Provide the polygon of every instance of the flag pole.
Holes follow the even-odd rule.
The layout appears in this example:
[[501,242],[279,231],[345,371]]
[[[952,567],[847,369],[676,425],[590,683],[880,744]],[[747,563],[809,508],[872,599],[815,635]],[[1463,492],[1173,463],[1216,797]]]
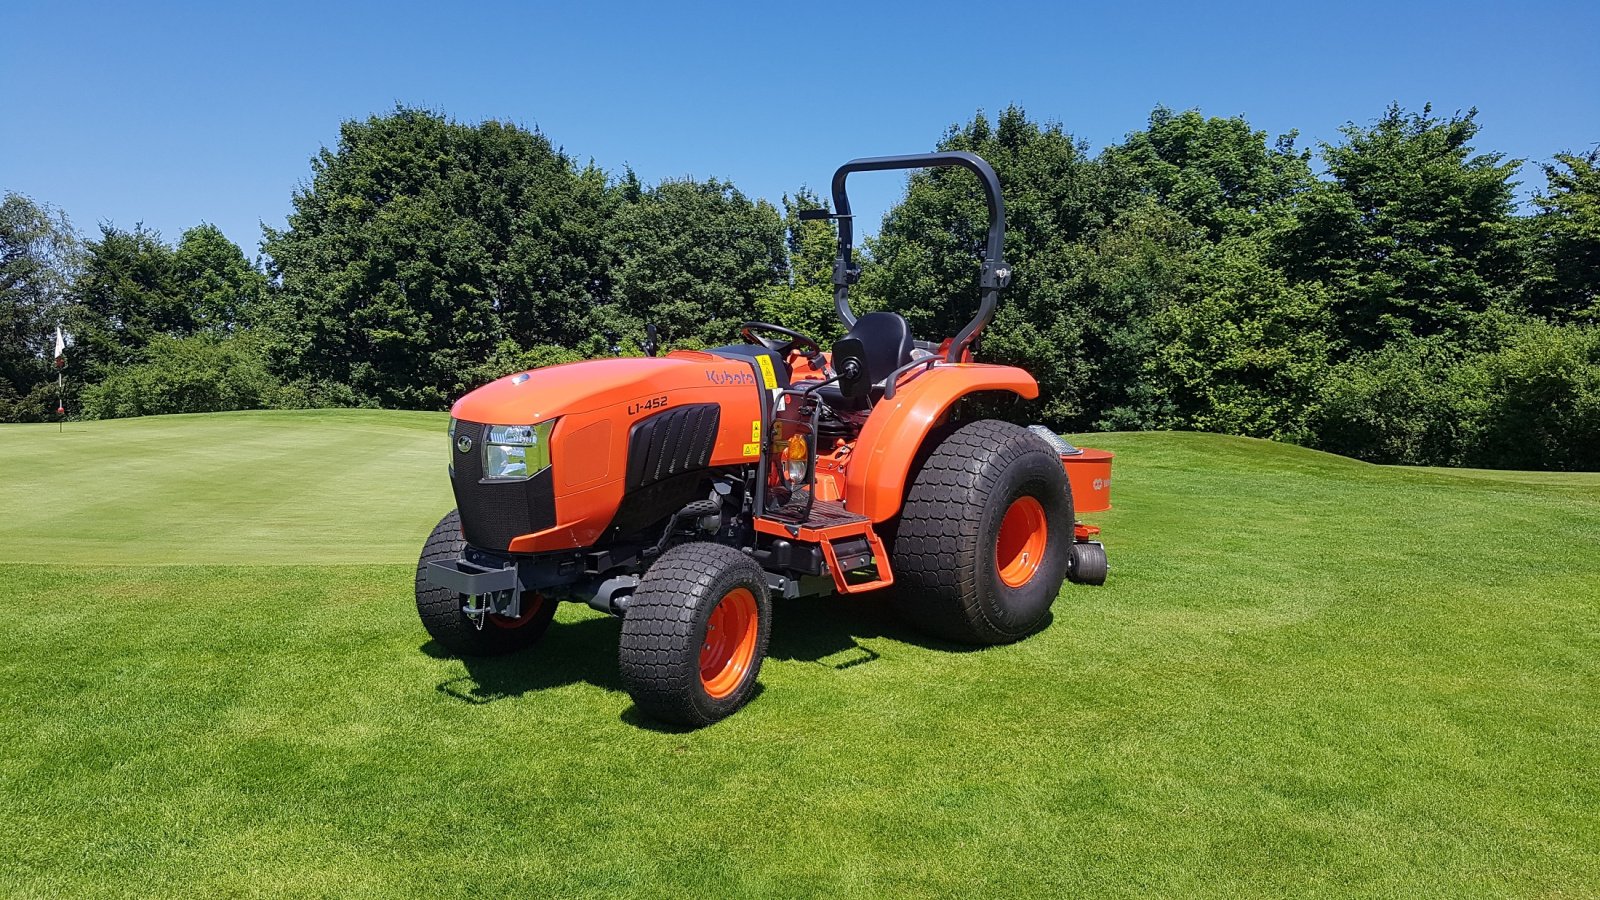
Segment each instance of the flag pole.
[[65,416],[64,401],[64,371],[66,364],[65,351],[66,345],[65,336],[60,324],[58,323],[55,340],[54,365],[58,374],[58,433],[64,433],[64,420]]

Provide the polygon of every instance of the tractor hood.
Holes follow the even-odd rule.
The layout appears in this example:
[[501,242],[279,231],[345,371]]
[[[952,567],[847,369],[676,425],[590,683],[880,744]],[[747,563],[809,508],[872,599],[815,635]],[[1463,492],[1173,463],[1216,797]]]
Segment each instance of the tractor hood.
[[556,417],[588,412],[621,404],[641,411],[665,404],[668,393],[683,389],[756,384],[750,364],[697,351],[676,351],[669,356],[652,358],[618,358],[586,361],[541,368],[500,378],[467,394],[454,404],[450,414],[456,419],[487,424],[535,424]]

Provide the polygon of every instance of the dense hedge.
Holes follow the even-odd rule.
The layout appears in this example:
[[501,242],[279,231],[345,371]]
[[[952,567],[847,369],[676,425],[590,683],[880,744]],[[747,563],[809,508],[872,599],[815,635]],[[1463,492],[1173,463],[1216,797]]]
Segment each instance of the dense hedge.
[[[1394,108],[1312,151],[1253,129],[1244,120],[1157,109],[1144,127],[1095,155],[1063,129],[1011,109],[949,129],[938,147],[978,151],[1000,172],[1010,216],[1007,254],[1017,276],[979,350],[985,359],[1023,364],[1041,381],[1042,399],[1029,414],[1064,430],[1190,428],[1283,439],[1385,463],[1600,469],[1600,154],[1557,154],[1544,167],[1547,187],[1522,211],[1513,195],[1519,162],[1475,149],[1475,112],[1443,117]],[[9,194],[1,218],[0,420],[48,418],[54,407],[46,345],[58,319],[74,334],[69,404],[76,415],[110,416],[271,406],[358,405],[440,408],[471,386],[508,371],[599,355],[637,352],[648,322],[670,347],[728,343],[739,319],[775,320],[829,339],[839,334],[831,300],[832,226],[798,217],[824,200],[802,188],[774,206],[719,180],[673,179],[654,185],[580,164],[539,133],[501,123],[461,124],[429,111],[404,109],[343,125],[338,143],[316,155],[284,229],[267,229],[255,263],[211,226],[195,227],[170,246],[148,230],[109,227],[80,245],[60,214]],[[859,305],[903,312],[921,337],[952,335],[974,311],[984,208],[970,173],[936,169],[911,176],[904,196],[860,251]]]

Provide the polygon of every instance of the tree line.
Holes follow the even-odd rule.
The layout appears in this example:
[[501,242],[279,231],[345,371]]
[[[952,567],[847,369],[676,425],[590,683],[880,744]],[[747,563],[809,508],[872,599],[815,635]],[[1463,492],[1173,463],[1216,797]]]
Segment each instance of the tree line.
[[[1062,128],[1013,108],[948,129],[937,148],[973,150],[993,163],[1004,185],[1014,281],[980,347],[981,358],[1026,366],[1043,386],[1035,417],[1061,430],[1196,429],[1285,440],[1379,462],[1600,470],[1600,151],[1558,154],[1542,165],[1547,184],[1522,211],[1514,198],[1520,161],[1475,148],[1476,111],[1446,116],[1394,108],[1312,150],[1252,128],[1246,120],[1156,108],[1144,128],[1095,154]],[[186,230],[173,245],[140,225],[81,238],[57,209],[8,193],[0,213],[0,422],[47,419],[57,405],[48,348],[57,321],[73,335],[70,409],[89,418],[266,407],[365,406],[436,409],[485,380],[519,369],[600,355],[637,353],[648,322],[670,347],[727,344],[738,321],[761,318],[830,339],[840,334],[832,309],[833,225],[798,215],[826,201],[802,187],[774,206],[718,179],[670,179],[651,185],[580,162],[539,132],[500,122],[458,123],[432,111],[406,108],[342,125],[338,143],[315,156],[283,229],[267,227],[254,261],[210,224]],[[923,338],[950,336],[973,314],[986,213],[975,181],[961,169],[919,171],[862,252],[861,305],[900,311]]]

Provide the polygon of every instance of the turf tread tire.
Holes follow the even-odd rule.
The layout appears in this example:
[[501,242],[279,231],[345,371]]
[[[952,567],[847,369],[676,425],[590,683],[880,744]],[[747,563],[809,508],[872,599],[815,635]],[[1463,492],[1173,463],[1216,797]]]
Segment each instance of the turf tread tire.
[[1109,566],[1104,548],[1096,542],[1077,542],[1072,545],[1072,555],[1068,578],[1075,583],[1096,586],[1103,585],[1107,578]]
[[[996,420],[976,420],[931,438],[920,465],[916,466],[893,537],[891,556],[896,582],[890,593],[899,612],[913,625],[934,636],[962,644],[988,645],[1014,642],[1042,627],[1067,572],[1073,523],[1071,494],[1058,452],[1024,427]],[[1007,587],[997,574],[994,550],[1001,520],[1014,499],[1025,493],[1041,501],[1049,530],[1039,569],[1027,583],[1017,588]]]
[[[619,645],[619,669],[624,686],[641,712],[660,721],[691,727],[704,727],[738,710],[753,697],[770,638],[771,608],[764,570],[745,553],[723,544],[692,542],[674,546],[652,564],[627,602]],[[743,681],[725,698],[713,698],[706,692],[700,678],[699,655],[712,609],[727,593],[740,586],[748,588],[756,600],[757,634],[754,654]]]
[[557,603],[546,598],[527,623],[513,628],[500,627],[487,621],[481,630],[463,610],[463,596],[430,582],[425,575],[430,563],[452,561],[459,558],[467,546],[460,525],[459,511],[453,509],[437,525],[425,543],[418,564],[415,582],[416,603],[419,616],[426,631],[440,646],[453,655],[478,657],[503,655],[531,647],[548,630]]

